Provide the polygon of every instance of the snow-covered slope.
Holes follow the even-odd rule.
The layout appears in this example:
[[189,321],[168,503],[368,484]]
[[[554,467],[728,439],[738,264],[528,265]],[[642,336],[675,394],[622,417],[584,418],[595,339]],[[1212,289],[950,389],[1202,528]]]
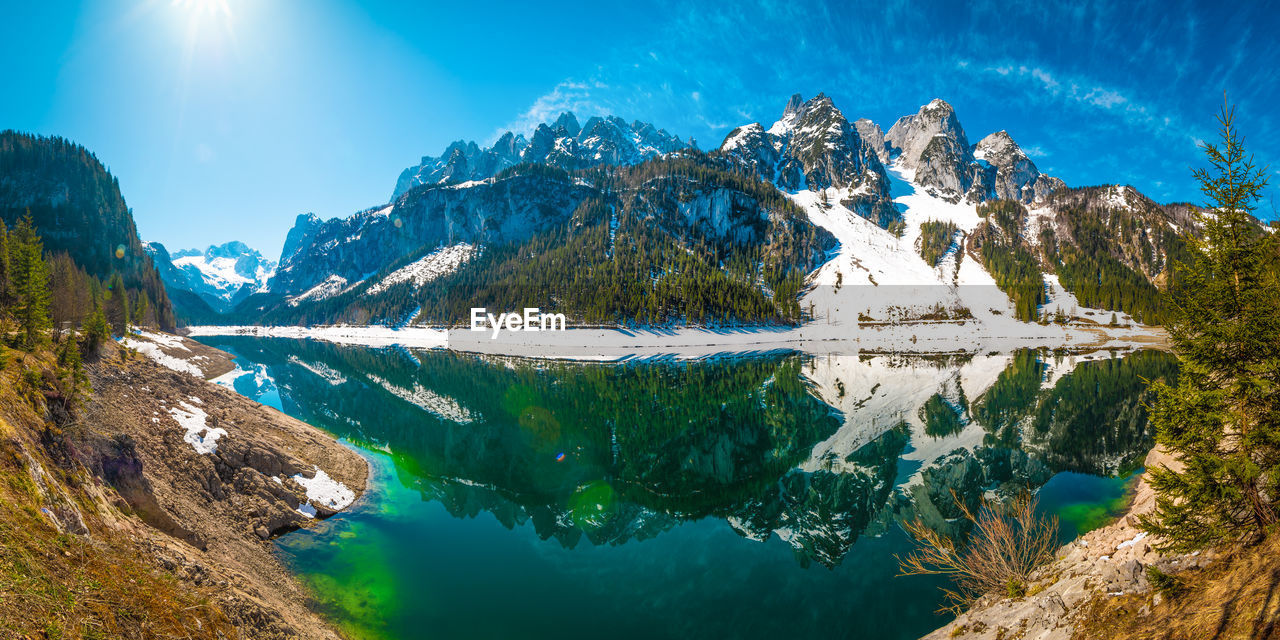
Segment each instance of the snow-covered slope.
[[192,249],[168,253],[160,243],[144,243],[145,248],[152,257],[168,289],[194,293],[216,311],[226,312],[249,295],[266,290],[267,283],[275,272],[276,264],[241,242],[232,241],[224,244],[211,246],[203,251]]
[[417,288],[430,281],[454,271],[477,252],[477,247],[468,243],[459,243],[454,245],[442,247],[431,252],[419,259],[391,273],[367,289],[362,295],[376,295],[392,287],[409,281]]
[[928,315],[938,320],[971,317],[976,321],[1006,324],[1012,319],[1012,304],[977,260],[966,254],[959,240],[936,266],[930,266],[915,249],[924,221],[952,222],[964,234],[971,232],[982,222],[973,204],[951,202],[926,192],[912,181],[912,172],[898,164],[890,169],[891,193],[904,222],[901,237],[876,225],[843,206],[839,192],[828,194],[823,203],[823,192],[799,191],[788,195],[807,211],[812,221],[834,234],[841,244],[833,258],[810,277],[812,287],[802,300],[802,307],[813,309],[814,323],[832,325],[855,325],[861,322],[897,322],[919,320]]

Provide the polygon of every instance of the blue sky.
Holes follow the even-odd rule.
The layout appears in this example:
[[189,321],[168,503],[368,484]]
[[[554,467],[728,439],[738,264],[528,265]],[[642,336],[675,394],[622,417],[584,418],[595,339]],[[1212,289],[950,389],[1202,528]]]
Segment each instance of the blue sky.
[[605,113],[645,120],[713,148],[736,125],[777,119],[790,93],[828,93],[849,118],[870,117],[884,127],[937,96],[953,103],[972,142],[997,129],[1007,129],[1042,168],[1074,185],[1127,182],[1160,201],[1200,199],[1187,167],[1200,163],[1196,142],[1214,136],[1213,117],[1225,91],[1238,106],[1241,127],[1260,162],[1280,164],[1280,46],[1275,39],[1280,13],[1273,3],[1117,2],[1055,7],[1053,3],[805,2],[515,3],[415,2],[363,4],[325,0],[131,0],[4,2],[0,31],[1,127],[69,137],[93,150],[119,179],[143,237],[177,249],[241,239],[274,259],[297,213],[342,216],[387,200],[400,170],[458,138],[488,141],[507,128],[527,129],[567,108],[582,117]]

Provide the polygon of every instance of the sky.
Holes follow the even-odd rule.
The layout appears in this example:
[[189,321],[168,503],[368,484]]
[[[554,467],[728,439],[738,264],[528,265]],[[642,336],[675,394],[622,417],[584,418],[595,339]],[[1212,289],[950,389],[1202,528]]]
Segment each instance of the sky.
[[[1239,126],[1258,162],[1280,167],[1280,39],[1280,8],[1269,2],[928,2],[921,0],[862,2],[581,2],[341,2],[330,0],[0,0],[0,87],[0,128],[67,137],[91,149],[117,177],[144,240],[161,241],[172,251],[240,239],[274,260],[296,215],[343,216],[388,201],[400,171],[460,138],[490,142],[507,129],[526,131],[568,109],[580,117],[608,114],[647,121],[713,149],[736,125],[777,120],[790,95],[826,92],[849,119],[868,117],[885,128],[937,96],[953,104],[971,143],[996,130],[1006,129],[1043,170],[1073,185],[1128,183],[1160,202],[1202,200],[1189,169],[1202,164],[1198,143],[1216,136],[1214,117],[1225,95],[1236,105]],[[1280,168],[1268,171],[1280,187]],[[1259,213],[1273,217],[1269,200]]]

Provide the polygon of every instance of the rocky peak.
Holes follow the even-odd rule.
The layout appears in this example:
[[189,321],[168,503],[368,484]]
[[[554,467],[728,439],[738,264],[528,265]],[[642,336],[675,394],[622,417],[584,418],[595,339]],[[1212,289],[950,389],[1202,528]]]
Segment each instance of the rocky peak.
[[737,164],[766,180],[776,183],[779,160],[779,149],[782,143],[773,135],[765,131],[764,127],[757,122],[735,128],[728,134],[718,149]]
[[287,234],[279,261],[280,265],[285,265],[294,255],[315,233],[323,224],[322,220],[313,213],[308,212],[297,216],[294,225]]
[[879,125],[869,119],[861,118],[853,123],[864,146],[875,153],[882,163],[887,163],[889,159],[889,148],[885,140],[885,136]]
[[944,100],[936,99],[923,107],[915,114],[902,117],[892,126],[886,136],[886,141],[894,153],[910,168],[915,168],[926,148],[937,138],[945,138],[950,148],[962,149],[961,158],[972,160],[968,150],[969,144],[953,108]]
[[876,147],[882,145],[883,137],[876,132],[876,141],[869,145],[864,143],[859,131],[835,105],[831,98],[822,93],[805,102],[798,94],[792,97],[783,111],[782,117],[766,131],[760,124],[754,123],[736,128],[725,139],[719,150],[727,157],[784,190],[836,188],[841,191],[850,209],[885,226],[896,217],[896,211],[889,202],[888,181]]
[[239,258],[247,254],[258,254],[258,251],[252,249],[240,241],[231,241],[220,245],[212,245],[206,250],[205,255],[209,258]]
[[483,148],[473,142],[458,141],[448,146],[439,157],[423,157],[419,165],[405,169],[398,178],[392,201],[415,186],[486,179],[520,162],[543,163],[570,170],[605,164],[636,164],[654,156],[684,148],[685,144],[679,137],[638,120],[630,123],[615,116],[591,117],[583,127],[572,112],[563,112],[553,122],[539,124],[528,139],[523,135],[506,131],[491,147]]
[[492,150],[500,156],[514,162],[519,156],[520,152],[528,143],[527,139],[522,135],[518,135],[508,131],[501,136],[493,145]]
[[521,162],[547,162],[556,153],[558,140],[574,140],[567,135],[567,131],[562,124],[557,124],[554,128],[544,124],[539,124],[531,137],[529,145],[521,152]]
[[993,162],[990,158],[1003,159],[1026,158],[1025,154],[1008,133],[1004,130],[1000,130],[985,137],[975,145],[974,154],[975,158],[987,160]]
[[803,100],[801,94],[797,93],[792,95],[784,109],[783,116],[784,119],[798,112],[803,103]]
[[975,203],[998,198],[1030,203],[1063,186],[1060,180],[1041,174],[1030,159],[1004,129],[989,135],[971,147],[953,107],[940,99],[934,99],[915,114],[901,117],[885,136],[887,152],[905,168],[913,172],[915,182],[933,194],[953,202],[963,199]]
[[977,169],[968,140],[952,106],[941,99],[934,99],[915,114],[902,117],[890,129],[885,137],[890,153],[897,158],[904,167],[914,172],[916,183],[942,198],[957,202],[968,193],[975,180],[974,173]]
[[979,166],[981,173],[971,189],[970,200],[977,201],[995,198],[1016,200],[1027,204],[1042,199],[1052,192],[1064,186],[1061,180],[1041,174],[1034,163],[1004,129],[985,137],[975,145],[973,155]]
[[562,112],[551,128],[555,130],[563,130],[567,135],[575,137],[580,133],[581,128],[575,116],[570,112]]

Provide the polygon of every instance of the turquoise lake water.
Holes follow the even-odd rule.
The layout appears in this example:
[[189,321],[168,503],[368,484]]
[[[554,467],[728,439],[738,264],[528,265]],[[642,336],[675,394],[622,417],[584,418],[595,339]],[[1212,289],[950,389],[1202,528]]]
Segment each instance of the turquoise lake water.
[[1146,379],[1172,376],[1175,364],[1167,354],[1148,352],[1085,361],[1029,351],[1004,356],[919,358],[896,356],[826,357],[780,354],[692,362],[570,363],[473,356],[449,352],[347,347],[309,341],[231,337],[201,340],[234,354],[245,373],[233,381],[237,390],[335,434],[370,458],[375,473],[371,490],[354,508],[321,524],[280,537],[277,551],[315,593],[319,608],[356,638],[915,638],[945,623],[937,578],[898,576],[895,556],[912,548],[899,522],[913,518],[956,536],[954,495],[967,502],[1037,490],[1042,511],[1060,516],[1064,541],[1119,514],[1150,442],[1142,401]]

